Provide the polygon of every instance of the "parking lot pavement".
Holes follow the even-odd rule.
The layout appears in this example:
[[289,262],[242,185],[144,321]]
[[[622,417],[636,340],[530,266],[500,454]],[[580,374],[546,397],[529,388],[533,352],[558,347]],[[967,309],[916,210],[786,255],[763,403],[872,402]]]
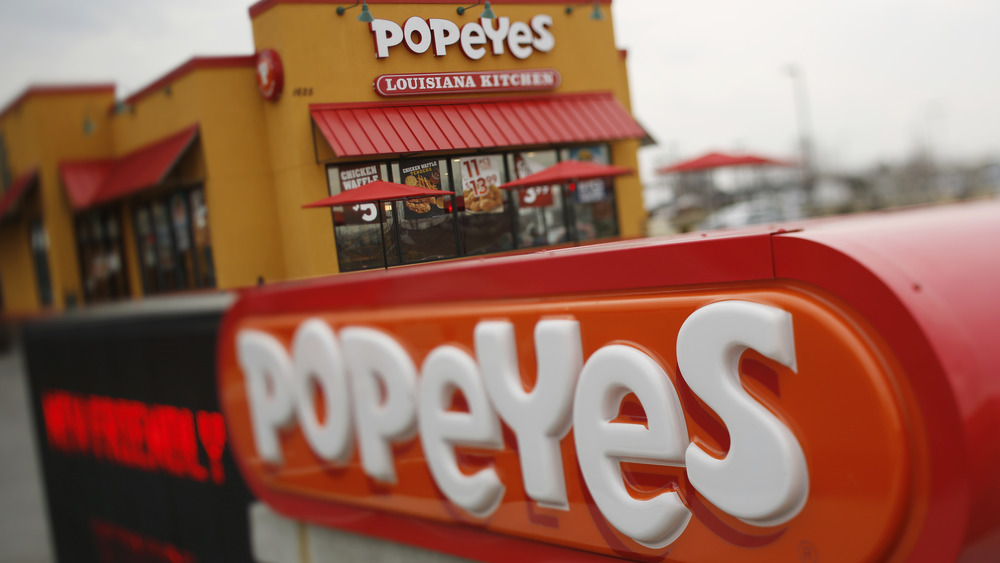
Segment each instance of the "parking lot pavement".
[[38,458],[30,423],[30,409],[22,357],[16,345],[11,350],[0,355],[0,563],[49,563],[53,561]]

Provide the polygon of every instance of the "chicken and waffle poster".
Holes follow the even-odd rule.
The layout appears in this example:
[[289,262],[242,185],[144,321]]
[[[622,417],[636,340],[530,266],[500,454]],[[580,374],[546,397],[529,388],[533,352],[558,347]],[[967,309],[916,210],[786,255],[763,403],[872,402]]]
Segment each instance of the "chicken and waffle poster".
[[[416,160],[412,161],[404,161],[401,165],[400,171],[403,184],[435,190],[442,190],[442,185],[440,165],[438,160]],[[433,197],[409,199],[403,202],[405,219],[420,219],[440,216],[446,213],[448,203],[445,197]]]

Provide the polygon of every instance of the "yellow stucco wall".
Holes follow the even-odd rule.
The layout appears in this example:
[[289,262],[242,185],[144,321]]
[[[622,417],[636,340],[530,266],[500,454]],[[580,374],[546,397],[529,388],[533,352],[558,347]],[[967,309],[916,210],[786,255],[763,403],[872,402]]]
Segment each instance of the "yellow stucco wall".
[[[36,311],[40,305],[31,260],[28,224],[24,212],[0,222],[0,282],[2,286],[3,314],[18,315]],[[0,118],[0,132],[3,136],[12,181],[29,170],[37,166],[41,159],[35,115],[26,101],[12,108]]]
[[255,72],[251,67],[224,71],[206,71],[198,74],[203,94],[203,114],[202,142],[207,158],[207,175],[206,192],[218,282],[218,286],[227,288],[251,285],[260,277],[269,280],[285,279],[286,270],[274,203],[277,196],[271,174],[271,160],[268,148],[268,136],[261,116],[264,102],[257,90]]
[[[603,20],[591,20],[589,6],[567,15],[564,4],[493,4],[498,16],[526,22],[539,13],[551,15],[555,47],[548,53],[536,51],[525,60],[516,59],[508,50],[498,57],[490,53],[478,61],[469,59],[453,44],[445,57],[435,57],[433,53],[413,54],[403,45],[390,49],[390,57],[377,60],[370,25],[357,21],[358,8],[347,12],[343,17],[336,14],[336,4],[280,3],[255,16],[253,25],[256,49],[274,48],[280,55],[284,71],[284,92],[280,100],[266,105],[265,116],[269,135],[283,245],[290,278],[337,272],[329,213],[301,211],[300,205],[328,195],[324,167],[315,163],[313,133],[308,111],[309,104],[384,101],[371,87],[378,74],[553,68],[559,70],[563,81],[556,93],[611,91],[627,110],[630,105],[625,61],[614,44],[613,21],[606,5]],[[411,16],[448,19],[460,26],[478,18],[481,8],[475,7],[458,17],[455,4],[371,4],[373,16],[402,24]],[[624,236],[641,236],[645,218],[640,181],[637,175],[616,180],[620,233]],[[636,139],[611,143],[614,162],[638,170]],[[434,96],[425,99],[470,98],[467,94],[455,96]],[[295,95],[296,90],[306,90],[311,95]]]
[[40,304],[31,259],[28,224],[23,219],[5,222],[0,228],[0,283],[2,283],[3,311],[5,315],[21,315],[36,311]]
[[[380,74],[393,73],[501,70],[520,68],[554,68],[560,71],[563,81],[557,92],[611,91],[628,108],[628,88],[624,78],[624,64],[614,42],[611,12],[605,5],[603,20],[593,20],[588,17],[587,10],[579,9],[567,16],[564,3],[542,4],[497,4],[493,6],[498,16],[526,22],[538,14],[549,14],[554,22],[550,29],[555,38],[555,47],[548,53],[536,51],[524,61],[516,58],[507,51],[499,56],[488,54],[477,62],[465,57],[456,45],[450,46],[445,57],[436,57],[430,52],[418,55],[408,51],[404,45],[393,47],[387,59],[376,59],[369,25],[356,20],[356,8],[343,16],[336,15],[335,4],[308,4],[287,3],[276,5],[253,20],[255,44],[258,49],[271,48],[278,50],[285,70],[285,95],[280,103],[305,109],[309,103],[330,103],[383,100],[372,89],[373,79]],[[400,24],[412,16],[449,19],[459,25],[476,20],[481,9],[469,9],[463,17],[456,14],[456,4],[372,4],[372,11],[376,18],[390,20]],[[314,95],[297,97],[288,95],[297,87],[312,87]]]
[[[72,295],[78,302],[82,301],[82,290],[72,209],[62,184],[58,167],[61,161],[99,158],[107,156],[111,141],[111,133],[108,124],[107,109],[113,101],[113,93],[107,92],[100,94],[83,94],[60,96],[42,96],[29,103],[36,115],[41,156],[39,184],[44,225],[49,238],[49,259],[54,307],[58,309],[65,307],[65,299]],[[93,129],[88,133],[83,126],[86,119],[91,120]]]
[[[41,207],[31,211],[23,209],[22,214],[41,215],[49,241],[49,268],[52,282],[53,308],[62,309],[68,297],[73,296],[79,301],[82,295],[72,211],[61,182],[58,167],[60,161],[107,157],[112,139],[106,110],[114,100],[113,90],[77,91],[69,88],[62,92],[48,92],[29,96],[4,116],[0,123],[8,150],[8,159],[16,175],[38,167],[38,193],[26,194],[27,199],[38,197]],[[0,270],[3,274],[5,304],[8,311],[27,312],[37,310],[39,305],[35,275],[28,246],[27,217],[18,217],[20,227],[12,226],[0,233],[4,240],[0,248]],[[31,288],[31,290],[13,289],[8,293],[7,285],[13,288]],[[84,123],[89,120],[91,127],[85,128]]]
[[[323,56],[317,52],[312,64],[305,67],[293,63],[293,71],[285,61],[285,51],[290,43],[294,49],[303,49],[303,58],[312,47],[313,41],[300,35],[315,32],[306,20],[313,15],[282,6],[269,17],[254,20],[255,42],[258,50],[272,48],[279,51],[284,69],[284,92],[276,102],[265,102],[264,119],[269,147],[275,191],[275,210],[277,214],[287,280],[337,273],[338,269],[330,214],[321,210],[302,210],[302,205],[326,196],[328,192],[324,167],[316,162],[308,105],[321,99],[315,88],[311,97],[293,95],[294,88],[309,87],[315,67],[323,66]],[[294,8],[316,8],[316,6],[288,6]],[[333,6],[325,6],[332,12]]]
[[[273,208],[275,196],[266,134],[261,117],[263,100],[258,92],[253,68],[244,64],[221,68],[196,68],[155,92],[142,96],[131,108],[116,115],[114,121],[116,156],[121,156],[195,123],[199,124],[201,150],[203,155],[205,196],[209,211],[209,222],[218,288],[228,288],[253,285],[260,276],[270,280],[284,279],[285,266]],[[134,292],[142,291],[138,268],[130,268],[130,283]],[[127,236],[134,236],[130,228]]]

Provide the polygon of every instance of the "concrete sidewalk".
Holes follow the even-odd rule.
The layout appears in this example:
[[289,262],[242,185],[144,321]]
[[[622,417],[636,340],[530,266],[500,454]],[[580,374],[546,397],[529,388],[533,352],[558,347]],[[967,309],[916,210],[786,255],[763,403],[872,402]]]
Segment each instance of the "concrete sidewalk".
[[15,341],[12,350],[0,355],[0,563],[51,563],[53,559],[36,445],[33,440],[26,377],[19,342]]

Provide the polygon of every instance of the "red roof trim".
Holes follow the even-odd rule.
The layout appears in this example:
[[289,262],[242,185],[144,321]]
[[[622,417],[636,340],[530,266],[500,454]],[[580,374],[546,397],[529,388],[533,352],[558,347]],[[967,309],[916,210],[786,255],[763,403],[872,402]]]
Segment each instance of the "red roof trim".
[[33,169],[19,176],[10,186],[0,199],[0,219],[5,218],[10,211],[15,207],[22,196],[33,186],[37,184],[38,172],[38,167]]
[[[409,101],[402,104],[387,102],[309,105],[312,119],[336,155],[340,157],[368,156],[462,149],[474,149],[608,140],[646,137],[645,132],[611,93],[607,92],[525,97],[483,98],[464,100]],[[384,119],[385,113],[396,112],[402,119]],[[410,134],[399,134],[403,125],[408,127]]]
[[115,83],[96,83],[94,84],[30,85],[19,95],[0,110],[0,119],[4,118],[18,106],[28,98],[38,96],[65,95],[73,95],[97,93],[114,93],[115,89]]
[[[281,4],[325,4],[333,6],[351,6],[350,0],[262,0],[250,6],[249,13],[251,18],[255,18],[272,8]],[[526,5],[543,4],[553,4],[552,0],[492,0],[491,4],[522,4]],[[458,6],[463,3],[452,0],[407,0],[407,4],[450,4]],[[400,0],[368,0],[368,4],[372,5],[383,4],[401,4]],[[613,0],[596,0],[601,4],[610,5]],[[570,2],[583,4],[583,2]],[[584,2],[587,4],[592,4],[592,2]]]
[[141,190],[161,184],[169,173],[194,143],[198,136],[199,126],[194,124],[178,132],[143,146],[117,159],[111,160],[74,161],[60,163],[60,171],[69,200],[75,209],[79,211],[128,196]]
[[256,60],[256,55],[244,55],[242,56],[208,57],[194,57],[155,81],[125,99],[126,104],[133,105],[144,98],[164,88],[168,85],[178,80],[187,74],[196,70],[242,67],[252,67]]

